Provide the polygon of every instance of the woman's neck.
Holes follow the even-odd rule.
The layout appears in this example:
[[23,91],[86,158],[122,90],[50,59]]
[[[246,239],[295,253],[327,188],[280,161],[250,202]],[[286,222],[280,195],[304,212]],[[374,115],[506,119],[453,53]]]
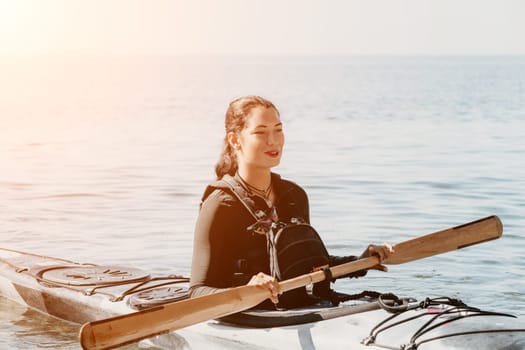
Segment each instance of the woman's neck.
[[265,190],[270,186],[271,182],[271,173],[270,169],[259,169],[261,170],[242,168],[240,167],[238,170],[239,176],[247,183],[251,186],[259,190]]

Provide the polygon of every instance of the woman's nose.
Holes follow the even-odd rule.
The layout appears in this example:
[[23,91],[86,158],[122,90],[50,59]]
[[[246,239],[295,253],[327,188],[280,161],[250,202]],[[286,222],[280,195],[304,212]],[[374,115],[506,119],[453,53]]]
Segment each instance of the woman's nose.
[[278,135],[276,133],[270,132],[272,133],[269,133],[266,141],[268,145],[272,145],[277,143],[278,141]]

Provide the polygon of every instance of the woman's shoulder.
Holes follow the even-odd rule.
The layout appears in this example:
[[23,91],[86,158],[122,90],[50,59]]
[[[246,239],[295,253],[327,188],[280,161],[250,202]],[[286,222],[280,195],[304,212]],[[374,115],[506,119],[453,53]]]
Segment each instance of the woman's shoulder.
[[227,205],[231,204],[235,199],[233,195],[227,188],[223,186],[218,182],[213,182],[215,183],[208,184],[203,193],[201,199],[201,207],[205,203],[214,203],[218,205],[224,204]]
[[298,192],[305,195],[306,196],[307,194],[303,187],[294,181],[281,177],[279,174],[273,173],[272,172],[273,180],[274,181],[275,181],[279,184],[279,188],[284,194],[284,192],[293,191]]

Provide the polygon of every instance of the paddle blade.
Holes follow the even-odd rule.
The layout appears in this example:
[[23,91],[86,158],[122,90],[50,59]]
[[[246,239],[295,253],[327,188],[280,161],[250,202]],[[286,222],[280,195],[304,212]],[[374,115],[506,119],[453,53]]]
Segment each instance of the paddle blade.
[[499,238],[502,234],[503,226],[500,220],[497,216],[491,216],[482,219],[458,226],[403,242],[394,245],[395,253],[391,254],[384,264],[399,264],[436,255],[470,246]]

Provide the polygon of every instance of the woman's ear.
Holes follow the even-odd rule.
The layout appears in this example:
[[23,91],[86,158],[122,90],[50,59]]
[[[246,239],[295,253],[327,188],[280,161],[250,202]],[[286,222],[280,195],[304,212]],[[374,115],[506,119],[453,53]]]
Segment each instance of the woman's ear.
[[229,132],[227,135],[227,139],[230,146],[233,150],[238,150],[240,149],[240,145],[238,135],[234,132]]

